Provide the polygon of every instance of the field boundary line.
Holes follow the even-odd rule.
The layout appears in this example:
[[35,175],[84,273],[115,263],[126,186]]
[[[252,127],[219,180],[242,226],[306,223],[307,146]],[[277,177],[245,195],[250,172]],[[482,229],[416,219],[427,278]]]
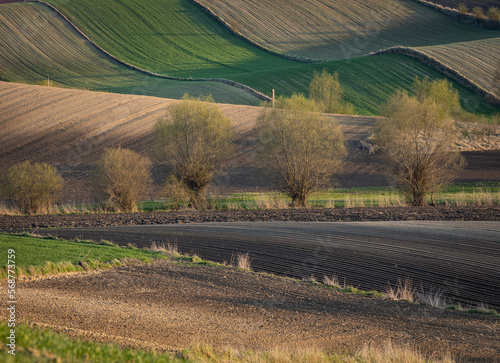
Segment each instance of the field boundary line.
[[434,57],[430,56],[426,52],[409,47],[398,46],[394,46],[379,51],[370,53],[370,56],[376,55],[395,54],[399,54],[411,57],[416,59],[422,63],[429,66],[456,81],[463,86],[483,97],[488,102],[494,105],[500,105],[500,97],[478,85],[473,81],[469,79],[457,71],[448,66]]
[[412,0],[419,4],[437,11],[453,19],[465,24],[479,28],[483,29],[494,30],[500,30],[500,22],[496,22],[489,19],[479,20],[472,14],[470,12],[464,15],[460,14],[460,12],[456,9],[438,4],[431,1],[421,0]]
[[235,31],[227,21],[221,16],[214,11],[208,6],[203,4],[196,0],[187,0],[189,1],[201,9],[212,17],[227,30],[234,36],[242,40],[259,49],[269,53],[276,56],[290,60],[299,62],[304,63],[320,63],[325,60],[320,60],[288,55],[274,51],[264,46],[241,34]]
[[121,60],[112,54],[105,50],[100,46],[89,38],[86,34],[73,23],[61,11],[51,4],[38,0],[29,0],[25,2],[32,2],[42,4],[55,12],[72,27],[83,37],[94,46],[97,50],[101,52],[109,58],[131,69],[152,77],[180,81],[212,82],[217,82],[226,84],[243,90],[261,100],[267,101],[271,101],[272,98],[250,87],[232,80],[221,78],[184,78],[165,75],[152,72],[138,67]]

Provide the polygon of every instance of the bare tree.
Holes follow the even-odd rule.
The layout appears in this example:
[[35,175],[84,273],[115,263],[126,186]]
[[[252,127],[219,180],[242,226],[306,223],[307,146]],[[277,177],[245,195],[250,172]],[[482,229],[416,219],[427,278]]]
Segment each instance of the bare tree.
[[94,195],[100,200],[105,201],[106,207],[113,210],[130,212],[137,211],[137,202],[140,197],[145,195],[151,183],[151,175],[150,171],[151,163],[149,159],[136,153],[135,151],[119,148],[107,149],[104,153],[94,165],[93,174],[93,181]]
[[[416,97],[411,97],[405,92],[397,92],[388,102],[382,112],[389,118],[380,120],[375,124],[374,137],[376,145],[383,154],[397,182],[407,190],[412,204],[420,206],[425,204],[427,194],[432,193],[444,184],[453,180],[456,171],[463,167],[463,159],[454,145],[457,137],[455,122],[451,116],[450,110],[441,99],[448,100],[453,99],[453,90],[449,84],[447,89],[441,88],[441,91],[450,94],[440,96],[441,100],[435,100],[430,90],[434,89],[437,83],[433,84],[427,84],[427,91],[423,91]],[[416,89],[420,84],[416,82]]]
[[13,200],[16,205],[20,208],[22,212],[29,214],[48,212],[49,208],[55,201],[64,184],[62,177],[58,174],[55,168],[45,163],[33,163],[27,161],[15,165],[8,170],[4,177],[3,184],[3,194],[7,197]]
[[[190,98],[187,94],[181,102],[172,107],[170,116],[157,122],[155,130],[157,156],[165,164],[173,167],[174,178],[169,179],[173,186],[182,186],[190,198],[190,206],[194,208],[203,208],[204,204],[206,187],[211,183],[216,175],[220,173],[234,151],[232,143],[233,130],[230,120],[225,117],[219,107],[213,103],[213,98]],[[167,183],[166,189],[171,188]]]
[[334,173],[338,172],[345,154],[345,149],[343,135],[338,124],[331,119],[318,113],[305,110],[291,102],[283,109],[265,109],[257,121],[256,127],[259,137],[259,159],[272,173],[279,181],[280,186],[292,199],[292,206],[305,206],[309,194],[330,180]]

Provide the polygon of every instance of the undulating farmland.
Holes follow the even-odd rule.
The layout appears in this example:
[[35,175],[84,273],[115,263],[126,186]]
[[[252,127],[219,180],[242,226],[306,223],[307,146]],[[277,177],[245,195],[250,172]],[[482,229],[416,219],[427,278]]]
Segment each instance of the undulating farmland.
[[[90,166],[106,148],[119,146],[132,149],[146,155],[151,148],[150,135],[156,120],[167,115],[169,106],[177,101],[163,98],[95,92],[0,82],[0,174],[9,167],[25,160],[49,163],[56,166],[68,182],[63,192],[65,200],[76,201],[88,198],[90,193]],[[239,105],[221,104],[222,111],[233,123],[237,155],[231,162],[226,172],[217,182],[217,187],[225,194],[242,191],[270,190],[271,184],[253,165],[255,144],[256,140],[252,130],[262,109],[258,107]],[[377,156],[360,149],[361,141],[369,137],[375,117],[331,115],[341,126],[348,144],[349,154],[345,162],[343,173],[338,176],[339,186],[348,187],[387,186],[388,181]],[[465,154],[470,166],[459,175],[460,182],[471,182],[499,180],[497,154],[488,154],[477,150],[494,150],[496,144],[484,143],[470,146],[475,140],[468,136],[461,150],[475,151]],[[155,169],[155,180],[159,189],[164,179],[164,172]],[[480,130],[464,128],[461,134],[481,135]],[[487,126],[485,133],[499,133]],[[157,189],[151,197],[157,199]]]
[[393,46],[407,46],[422,50],[435,57],[452,68],[458,70],[485,89],[490,89],[494,73],[498,68],[498,54],[500,54],[500,33],[496,31],[478,29],[451,19],[440,13],[409,0],[376,0],[339,2],[335,1],[313,0],[306,2],[299,0],[241,0],[233,3],[221,0],[198,0],[203,4],[208,6],[219,15],[238,32],[255,42],[274,51],[301,57],[325,60],[330,59],[345,59],[363,56],[381,49]]
[[[415,76],[434,78],[443,77],[440,73],[409,57],[394,55],[368,57],[312,64],[299,63],[268,54],[232,36],[212,18],[187,1],[168,0],[168,11],[155,17],[147,17],[145,11],[153,12],[153,8],[135,9],[135,24],[131,18],[126,30],[119,21],[130,14],[130,9],[121,8],[121,2],[114,11],[122,16],[108,15],[100,2],[92,5],[101,15],[86,20],[87,12],[64,7],[78,5],[71,3],[59,4],[68,15],[78,14],[83,17],[80,21],[89,21],[91,38],[119,58],[138,66],[176,76],[188,76],[219,77],[232,79],[270,95],[273,88],[280,94],[288,95],[295,92],[307,93],[310,80],[314,72],[326,68],[332,72],[337,71],[344,87],[346,100],[354,104],[357,114],[371,115],[378,114],[380,105],[397,89],[410,89]],[[37,4],[2,4],[0,11],[3,30],[10,36],[0,40],[2,59],[1,77],[10,81],[44,84],[48,78],[56,84],[89,89],[177,98],[187,91],[193,94],[212,93],[217,101],[229,103],[255,104],[256,99],[243,91],[223,84],[194,82],[182,83],[154,78],[129,70],[106,58],[45,7]],[[471,92],[455,84],[460,91],[463,105],[468,111],[489,114],[498,112],[498,108],[491,106]],[[74,21],[86,31],[85,24],[78,24],[78,18]],[[113,29],[101,29],[105,24]],[[103,32],[110,32],[109,36],[103,36]],[[168,24],[172,26],[170,30],[166,28]]]
[[52,11],[40,4],[26,3],[22,4],[8,4],[0,5],[0,78],[15,82],[46,85],[49,78],[50,85],[112,92],[151,95],[160,97],[181,98],[186,91],[193,95],[212,94],[218,102],[242,104],[258,104],[259,99],[242,90],[219,82],[183,82],[152,77],[130,69],[114,61],[99,51]]

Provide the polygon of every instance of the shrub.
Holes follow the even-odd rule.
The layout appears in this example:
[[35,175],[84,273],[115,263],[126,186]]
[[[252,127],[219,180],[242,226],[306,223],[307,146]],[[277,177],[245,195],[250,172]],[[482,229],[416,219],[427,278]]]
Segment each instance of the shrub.
[[257,121],[256,128],[259,138],[259,146],[258,153],[260,161],[278,182],[280,187],[292,200],[292,206],[305,206],[309,194],[330,180],[334,173],[339,171],[345,152],[344,140],[339,125],[332,120],[318,113],[302,110],[300,104],[296,106],[291,102],[288,109],[265,109]]
[[[168,180],[166,193],[170,187],[175,194],[176,190],[189,196],[189,206],[198,209],[204,207],[206,200],[205,191],[216,175],[222,172],[223,168],[233,153],[232,137],[233,133],[231,121],[225,117],[219,107],[213,103],[212,97],[202,98],[191,98],[187,94],[181,102],[172,107],[170,116],[160,120],[156,123],[154,132],[156,140],[156,155],[162,164],[169,165],[173,168],[173,176]],[[182,195],[175,199],[182,199]]]
[[483,11],[483,8],[479,6],[475,6],[472,10],[472,14],[476,17],[477,20],[482,20],[486,19],[486,16]]
[[458,5],[458,10],[460,14],[460,15],[464,16],[468,14],[469,10],[467,6],[463,3],[462,3]]
[[343,95],[343,91],[340,85],[337,71],[333,75],[329,73],[324,68],[321,74],[315,72],[312,80],[309,86],[309,98],[314,101],[319,105],[321,105],[322,110],[320,111],[327,113],[354,114],[354,107],[350,104],[342,100]]
[[500,9],[496,7],[490,7],[487,14],[488,18],[493,21],[498,22],[500,21]]
[[55,168],[45,163],[33,163],[26,161],[10,168],[5,175],[3,191],[6,196],[14,201],[14,202],[23,213],[33,214],[34,213],[44,213],[48,212],[49,207],[54,203],[63,186],[63,180]]
[[97,199],[105,202],[106,209],[117,211],[126,211],[128,212],[137,211],[137,202],[139,198],[147,192],[151,182],[150,168],[151,164],[148,158],[142,156],[133,151],[119,147],[112,149],[105,150],[105,152],[94,165],[93,174],[93,182],[94,194]]

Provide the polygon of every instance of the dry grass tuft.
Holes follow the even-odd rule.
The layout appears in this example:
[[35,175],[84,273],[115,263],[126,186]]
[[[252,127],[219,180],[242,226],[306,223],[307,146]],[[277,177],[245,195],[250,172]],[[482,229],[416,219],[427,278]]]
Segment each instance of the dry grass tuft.
[[406,278],[403,284],[399,278],[398,282],[394,288],[389,284],[386,290],[386,296],[391,299],[398,301],[402,300],[410,302],[415,302],[416,292],[412,285],[413,285],[411,279]]
[[245,270],[252,271],[251,264],[251,258],[248,252],[246,253],[238,253],[236,256],[232,255],[231,260],[231,261],[228,266],[234,267]]
[[446,299],[442,291],[440,290],[432,290],[429,292],[425,292],[423,291],[418,293],[418,299],[422,304],[429,305],[436,308],[442,309],[446,309],[448,305],[446,301]]
[[310,363],[325,363],[329,362],[344,363],[385,363],[389,362],[412,363],[453,363],[454,359],[448,354],[441,358],[428,358],[419,353],[416,349],[406,345],[399,346],[389,342],[380,347],[366,346],[355,353],[351,355],[340,355],[335,353],[327,352],[316,347],[304,347],[300,348],[282,347],[276,347],[267,351],[255,351],[251,350],[247,351],[238,350],[230,347],[220,350],[215,350],[212,346],[205,344],[201,344],[195,345],[182,351],[182,358],[198,362],[226,362],[249,363],[301,363],[305,362]]
[[167,254],[173,257],[178,257],[182,255],[178,250],[178,246],[177,245],[173,245],[169,242],[165,243],[164,241],[160,244],[155,243],[157,242],[153,242],[150,247],[150,250],[154,252],[158,252],[162,253]]
[[356,356],[357,359],[351,362],[390,362],[413,363],[426,363],[430,362],[441,363],[451,363],[456,362],[448,352],[444,357],[435,359],[429,359],[424,356],[415,349],[408,345],[395,345],[389,341],[384,346],[377,348],[366,346],[359,351]]
[[336,275],[329,277],[325,275],[323,279],[323,284],[329,286],[331,286],[335,288],[341,288],[341,285],[338,279],[338,276]]

